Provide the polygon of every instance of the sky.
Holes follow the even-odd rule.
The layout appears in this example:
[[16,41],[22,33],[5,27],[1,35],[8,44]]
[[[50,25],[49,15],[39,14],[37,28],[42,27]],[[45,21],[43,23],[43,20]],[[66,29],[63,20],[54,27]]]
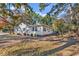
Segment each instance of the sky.
[[[35,13],[42,15],[40,16],[45,16],[51,9],[53,5],[54,4],[51,4],[45,8],[46,9],[41,12],[39,9],[39,3],[30,3],[29,5],[32,7],[34,12],[37,12]],[[61,17],[64,16],[66,14],[63,10],[58,16],[59,18],[63,18]]]
[[[39,8],[39,3],[30,3],[28,4],[32,7],[30,8],[33,8],[33,11],[38,14],[42,16],[44,16],[51,10],[52,4],[51,4],[44,9],[46,10],[40,11]],[[12,6],[10,6],[10,8],[11,10],[16,9]],[[9,6],[8,7],[9,9]]]
[[[44,9],[46,10],[40,11],[39,8],[39,3],[30,3],[28,4],[32,7],[30,8],[33,8],[33,11],[38,14],[44,17],[51,9],[54,4],[51,4]],[[62,17],[63,15],[64,13],[65,15],[65,12],[61,12],[58,16],[58,17]],[[11,6],[12,11],[13,9],[15,8]]]
[[33,11],[43,16],[44,16],[51,10],[52,4],[51,4],[45,8],[46,9],[41,12],[39,9],[39,3],[31,3],[29,4],[33,9]]

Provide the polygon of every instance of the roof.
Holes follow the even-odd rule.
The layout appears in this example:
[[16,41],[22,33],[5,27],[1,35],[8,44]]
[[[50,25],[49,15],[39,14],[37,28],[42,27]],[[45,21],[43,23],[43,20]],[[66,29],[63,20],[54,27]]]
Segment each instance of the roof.
[[39,27],[44,26],[42,27],[52,29],[52,27],[48,25],[42,24],[37,24],[29,25],[31,24],[26,24],[23,22],[22,22],[19,24],[23,23],[29,27]]
[[1,17],[0,18],[0,27],[6,26],[5,25],[9,22],[5,19],[7,18]]
[[46,28],[52,29],[53,28],[47,25],[42,24],[40,25],[29,25],[29,27],[41,27],[42,26]]

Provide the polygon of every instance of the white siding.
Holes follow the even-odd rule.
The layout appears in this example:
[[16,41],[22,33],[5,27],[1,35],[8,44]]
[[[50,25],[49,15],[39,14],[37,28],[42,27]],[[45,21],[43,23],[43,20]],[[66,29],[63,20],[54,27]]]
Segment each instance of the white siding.
[[[26,29],[27,25],[23,23],[21,23],[21,24],[13,30],[17,33],[24,33]],[[25,29],[25,30],[24,31],[24,29]]]
[[[14,29],[16,33],[21,33],[21,34],[25,33],[31,35],[31,34],[42,35],[47,35],[52,33],[53,31],[52,30],[45,27],[46,29],[46,31],[42,30],[45,28],[42,26],[36,27],[37,29],[37,31],[33,31],[32,28],[33,30],[33,26],[29,28],[29,26],[25,25],[27,24],[21,23],[19,26]],[[24,29],[25,27],[25,31]],[[19,29],[19,27],[20,27],[20,28]]]

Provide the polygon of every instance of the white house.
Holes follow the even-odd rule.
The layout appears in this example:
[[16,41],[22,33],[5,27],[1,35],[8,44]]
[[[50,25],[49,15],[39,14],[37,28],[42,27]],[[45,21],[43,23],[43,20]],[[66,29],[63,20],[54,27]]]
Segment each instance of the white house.
[[20,25],[14,28],[14,32],[17,34],[19,34],[23,35],[23,33],[25,33],[27,26],[26,24],[22,23],[20,24],[18,24]]
[[15,27],[14,31],[16,31],[14,32],[18,34],[25,35],[23,34],[30,36],[39,36],[48,35],[53,33],[52,29],[48,26],[46,25],[37,24],[33,25],[27,25],[23,23],[22,23],[20,24],[18,25],[20,26]]

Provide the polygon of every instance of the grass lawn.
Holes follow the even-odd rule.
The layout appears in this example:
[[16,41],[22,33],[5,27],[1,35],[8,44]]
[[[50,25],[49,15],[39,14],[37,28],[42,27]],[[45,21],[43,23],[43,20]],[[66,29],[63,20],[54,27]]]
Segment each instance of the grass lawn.
[[24,41],[14,44],[10,46],[4,47],[0,47],[0,55],[3,55],[1,56],[6,55],[30,55],[39,54],[44,51],[48,51],[47,50],[53,49],[62,45],[64,45],[60,43],[56,41],[56,42],[51,41],[53,42],[49,41],[43,41],[33,40],[31,41]]
[[[8,39],[10,40],[3,39],[5,40],[1,40],[0,38],[0,56],[28,56],[37,55],[41,55],[43,52],[52,50],[52,49],[56,50],[54,49],[57,48],[65,44],[67,42],[62,42],[58,39],[61,39],[63,37],[58,36],[60,37],[54,36],[48,36],[50,37],[40,38],[38,39],[40,40],[36,39],[29,39],[31,40],[27,39],[22,40],[24,39],[19,39],[13,40],[15,39],[10,39],[11,37]],[[79,43],[76,44],[65,48],[64,49],[51,54],[47,54],[49,55],[52,56],[50,55],[57,56],[55,55],[60,56],[67,56],[71,55],[69,56],[75,55],[79,55]],[[69,37],[69,35],[68,35],[64,35],[63,38],[65,41],[67,41],[67,36]],[[52,41],[54,40],[58,40],[60,41]],[[78,39],[79,41],[79,36]],[[2,39],[2,36],[1,37]]]
[[[22,41],[18,43],[13,44],[9,46],[4,47],[0,47],[0,55],[3,56],[17,56],[15,55],[19,56],[22,55],[20,56],[24,55],[22,56],[29,56],[27,55],[31,56],[35,54],[36,55],[40,55],[41,52],[42,54],[42,52],[50,50],[58,47],[63,45],[64,44],[66,43],[62,43],[57,41],[43,41],[33,40],[29,41],[23,40],[25,41]],[[78,44],[76,45],[74,45],[64,49],[65,50],[62,50],[53,54],[50,55],[74,55],[74,52],[76,54],[79,49]],[[17,40],[16,39],[16,41],[17,41]]]

